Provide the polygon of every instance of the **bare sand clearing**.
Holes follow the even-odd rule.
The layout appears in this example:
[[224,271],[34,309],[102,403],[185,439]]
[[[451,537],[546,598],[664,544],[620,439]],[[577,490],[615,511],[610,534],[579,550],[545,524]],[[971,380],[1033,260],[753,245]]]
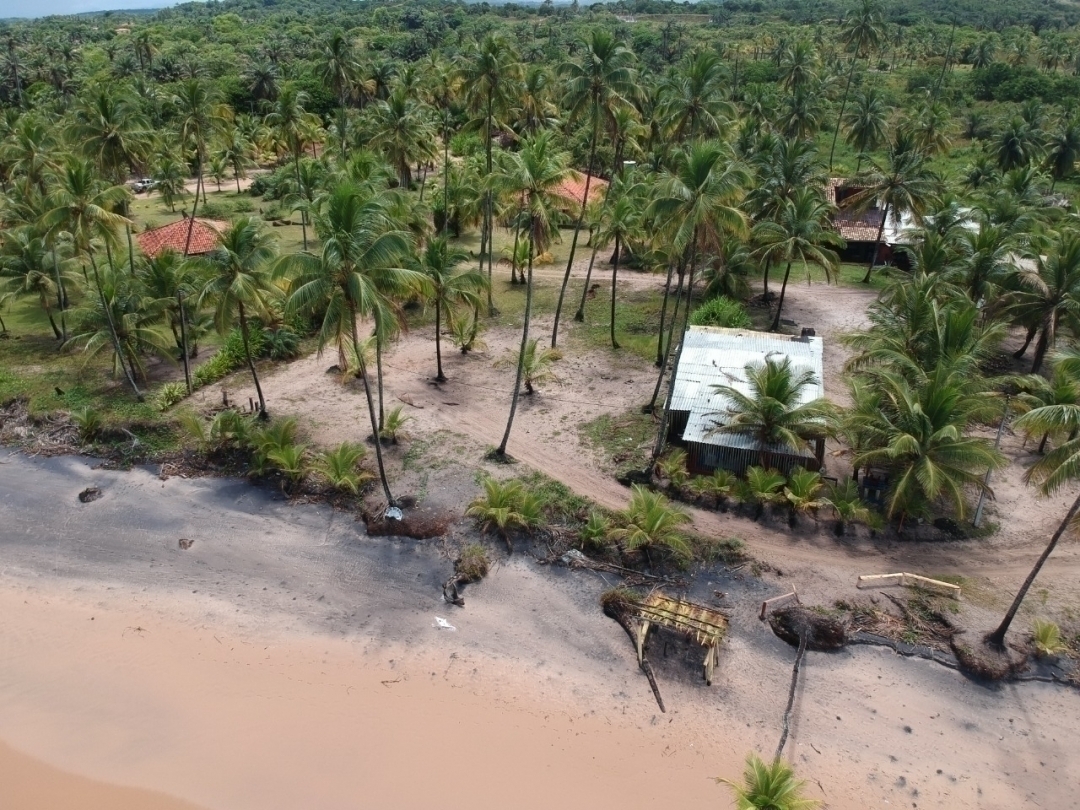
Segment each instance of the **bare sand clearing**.
[[[320,808],[479,808],[575,806],[725,806],[726,794],[710,776],[736,777],[748,749],[770,756],[777,740],[793,652],[755,619],[752,600],[770,584],[748,581],[735,609],[713,688],[704,687],[693,664],[664,638],[652,652],[669,711],[659,714],[626,636],[595,606],[602,578],[540,566],[522,554],[501,562],[486,581],[469,589],[464,611],[443,605],[437,584],[450,568],[438,544],[367,539],[355,523],[320,506],[290,506],[241,481],[160,479],[146,471],[110,472],[73,458],[35,460],[5,455],[0,464],[0,736],[0,768],[22,771],[18,810],[57,807],[55,771],[159,793],[137,797],[147,810],[180,808],[169,796],[208,810]],[[1072,806],[1077,693],[1041,684],[986,690],[948,670],[877,648],[808,657],[788,756],[829,808],[907,807],[996,808]],[[102,499],[76,506],[75,494],[90,483],[103,487]],[[433,628],[436,614],[451,619],[456,633]],[[196,540],[187,552],[177,548],[178,535]],[[117,792],[114,807],[123,808],[129,794]]]

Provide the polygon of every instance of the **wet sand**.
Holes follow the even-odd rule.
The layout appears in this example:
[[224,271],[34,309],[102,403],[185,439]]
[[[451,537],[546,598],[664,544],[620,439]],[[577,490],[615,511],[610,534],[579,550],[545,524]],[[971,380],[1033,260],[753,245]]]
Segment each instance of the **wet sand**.
[[[793,652],[754,618],[750,599],[736,610],[711,689],[679,655],[653,654],[669,713],[659,713],[622,630],[598,611],[599,577],[540,566],[519,553],[468,593],[464,611],[444,605],[438,585],[450,568],[438,544],[367,539],[358,525],[322,507],[289,506],[242,482],[218,479],[160,481],[147,471],[106,472],[78,459],[33,460],[0,454],[0,777],[15,770],[22,782],[14,810],[91,805],[91,797],[115,791],[115,808],[231,810],[294,808],[467,808],[691,805],[726,806],[727,794],[710,777],[737,777],[748,749],[770,756],[777,742]],[[934,665],[866,648],[808,657],[788,755],[814,795],[832,808],[905,807],[993,808],[1070,806],[1075,793],[1076,693],[1036,683],[988,690]],[[103,499],[79,506],[74,496],[89,483],[103,487]],[[433,628],[436,614],[456,624],[456,633]],[[47,793],[63,783],[78,803]],[[187,552],[177,548],[179,536],[196,540]]]

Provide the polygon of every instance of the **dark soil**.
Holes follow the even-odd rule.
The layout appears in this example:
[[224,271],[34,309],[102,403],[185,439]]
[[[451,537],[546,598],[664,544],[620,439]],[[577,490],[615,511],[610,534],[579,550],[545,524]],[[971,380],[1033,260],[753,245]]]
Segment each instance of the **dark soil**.
[[774,633],[789,644],[798,647],[803,634],[807,635],[807,649],[819,651],[831,651],[843,648],[848,641],[848,623],[843,619],[801,606],[794,606],[777,610],[770,614],[769,621]]

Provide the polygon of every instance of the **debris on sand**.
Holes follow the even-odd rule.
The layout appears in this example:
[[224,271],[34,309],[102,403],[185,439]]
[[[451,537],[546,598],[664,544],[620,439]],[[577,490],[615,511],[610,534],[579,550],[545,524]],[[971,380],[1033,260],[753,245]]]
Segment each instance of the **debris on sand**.
[[86,488],[79,493],[78,498],[79,501],[85,504],[96,500],[103,496],[102,489],[92,486]]
[[847,623],[837,618],[818,611],[800,606],[792,606],[774,611],[768,618],[770,625],[777,636],[793,646],[799,646],[802,636],[806,634],[806,645],[808,649],[819,651],[829,651],[841,649],[846,645],[848,632]]
[[194,541],[190,539],[184,538],[180,538],[178,542],[179,547],[181,550],[185,550],[189,549],[193,545]]

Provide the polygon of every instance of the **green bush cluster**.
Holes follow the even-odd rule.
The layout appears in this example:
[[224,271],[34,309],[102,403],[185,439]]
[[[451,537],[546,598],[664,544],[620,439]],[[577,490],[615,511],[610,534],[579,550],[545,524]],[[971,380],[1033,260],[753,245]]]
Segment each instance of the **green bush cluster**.
[[[208,361],[197,368],[194,374],[194,383],[199,387],[216,382],[242,365],[245,361],[243,339],[239,329],[233,329],[219,349]],[[252,356],[261,357],[269,353],[269,341],[265,329],[253,326],[249,330],[249,340]]]
[[691,315],[690,321],[692,325],[732,328],[748,328],[752,326],[752,322],[743,305],[736,301],[725,296],[718,296],[707,301],[696,308]]

